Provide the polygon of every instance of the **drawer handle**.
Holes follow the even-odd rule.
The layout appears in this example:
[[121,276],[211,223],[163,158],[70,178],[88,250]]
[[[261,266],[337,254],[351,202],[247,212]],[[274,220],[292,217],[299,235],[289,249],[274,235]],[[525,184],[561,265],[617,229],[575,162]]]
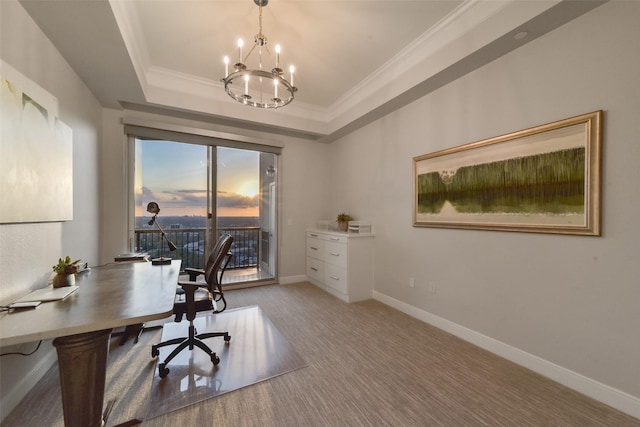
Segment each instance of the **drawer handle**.
[[330,252],[330,255],[337,256],[341,255],[340,254],[335,252]]
[[310,247],[310,249],[318,251],[317,250],[319,249],[315,247]]
[[318,237],[318,234],[310,234],[311,237]]
[[337,241],[341,240],[340,239],[336,237],[332,237],[331,239],[330,237],[330,240]]
[[319,270],[317,268],[311,267],[310,268],[310,269],[317,272]]
[[339,277],[331,275],[330,278],[337,281],[339,280]]

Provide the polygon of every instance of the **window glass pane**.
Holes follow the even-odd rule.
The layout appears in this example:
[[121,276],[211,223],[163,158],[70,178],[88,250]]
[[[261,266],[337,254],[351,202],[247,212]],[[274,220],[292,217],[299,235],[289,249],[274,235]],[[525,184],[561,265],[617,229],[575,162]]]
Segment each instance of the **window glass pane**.
[[232,148],[218,147],[217,152],[217,227],[218,233],[229,233],[234,238],[233,253],[229,268],[234,269],[258,268],[260,210],[259,212],[259,153],[254,151],[242,150]]
[[232,224],[239,225],[244,221],[256,226],[255,220],[259,215],[259,208],[258,197],[260,188],[259,175],[259,152],[229,148],[218,147],[217,154],[218,167],[217,172],[217,193],[218,225],[225,225]]
[[[135,174],[135,251],[146,252],[153,258],[162,257],[182,259],[184,268],[189,267],[200,268],[204,265],[207,204],[207,147],[169,141],[136,139],[135,156],[136,161]],[[153,222],[153,214],[146,211],[149,202],[156,202],[161,210]],[[168,240],[176,246],[176,251],[170,251]],[[166,239],[162,238],[161,230],[165,232]]]

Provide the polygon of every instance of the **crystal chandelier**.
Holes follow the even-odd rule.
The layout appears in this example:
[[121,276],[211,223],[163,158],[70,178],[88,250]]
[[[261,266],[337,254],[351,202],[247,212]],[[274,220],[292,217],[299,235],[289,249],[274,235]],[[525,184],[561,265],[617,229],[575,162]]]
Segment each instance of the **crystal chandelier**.
[[[220,80],[224,83],[225,90],[230,97],[246,105],[259,108],[280,108],[292,102],[297,89],[294,85],[294,66],[289,67],[289,81],[280,67],[280,45],[275,45],[275,60],[267,45],[267,38],[262,33],[262,8],[268,4],[268,0],[253,0],[259,8],[259,30],[254,39],[254,44],[243,58],[243,39],[238,39],[238,62],[233,65],[233,71],[229,74],[229,57],[224,56],[225,72],[225,77]],[[250,59],[253,69],[248,67]],[[267,71],[270,64],[274,67]],[[251,56],[255,51],[255,55]]]

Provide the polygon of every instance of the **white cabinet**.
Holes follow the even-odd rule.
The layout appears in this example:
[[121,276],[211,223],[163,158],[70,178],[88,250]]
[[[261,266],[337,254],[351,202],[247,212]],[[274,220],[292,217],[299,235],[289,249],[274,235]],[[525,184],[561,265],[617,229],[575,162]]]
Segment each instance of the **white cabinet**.
[[347,302],[353,302],[372,298],[373,284],[374,259],[373,252],[373,235],[326,231],[308,230],[306,234],[306,273],[310,282]]

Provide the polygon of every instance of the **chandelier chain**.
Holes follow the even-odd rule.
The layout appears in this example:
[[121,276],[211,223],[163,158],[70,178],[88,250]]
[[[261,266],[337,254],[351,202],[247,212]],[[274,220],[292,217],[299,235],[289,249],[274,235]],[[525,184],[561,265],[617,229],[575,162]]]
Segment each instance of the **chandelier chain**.
[[262,31],[262,2],[259,2],[259,36],[261,37],[263,36]]

